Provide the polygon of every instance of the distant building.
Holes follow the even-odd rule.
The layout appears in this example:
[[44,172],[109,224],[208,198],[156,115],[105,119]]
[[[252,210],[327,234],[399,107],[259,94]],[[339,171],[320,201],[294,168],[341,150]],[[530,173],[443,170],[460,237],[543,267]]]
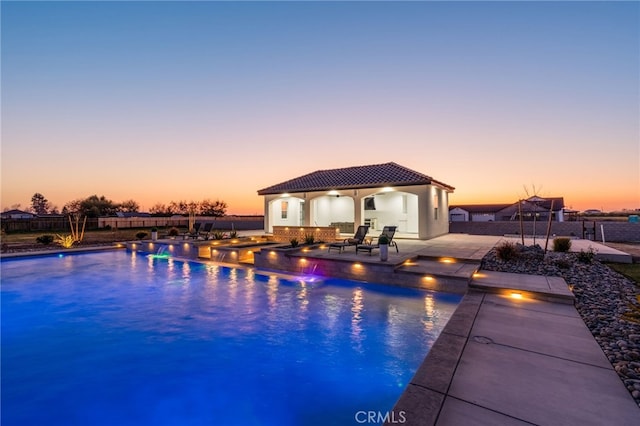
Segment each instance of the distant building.
[[466,222],[470,221],[479,222],[496,221],[496,213],[510,206],[512,204],[479,204],[477,205],[461,205],[451,206],[449,213],[451,222]]
[[29,212],[13,209],[1,213],[0,216],[1,219],[31,219],[35,217],[35,215]]
[[508,221],[519,220],[521,213],[524,221],[539,220],[548,220],[549,214],[551,213],[553,221],[562,222],[565,220],[565,207],[563,197],[540,198],[535,196],[528,199],[509,204],[486,204],[464,205],[451,205],[449,211],[449,217],[451,222],[471,221],[476,222],[501,221]]
[[141,212],[116,212],[116,217],[123,218],[146,218],[151,217],[151,213]]

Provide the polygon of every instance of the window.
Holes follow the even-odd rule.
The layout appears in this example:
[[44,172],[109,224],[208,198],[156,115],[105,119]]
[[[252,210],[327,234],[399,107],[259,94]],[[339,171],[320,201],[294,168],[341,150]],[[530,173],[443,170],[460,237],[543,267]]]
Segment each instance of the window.
[[374,197],[367,197],[365,198],[364,199],[364,209],[367,210],[376,210],[375,202]]
[[282,201],[281,204],[281,218],[283,219],[287,219],[288,215],[288,201]]
[[438,218],[438,209],[436,206],[434,209],[434,219],[437,220]]

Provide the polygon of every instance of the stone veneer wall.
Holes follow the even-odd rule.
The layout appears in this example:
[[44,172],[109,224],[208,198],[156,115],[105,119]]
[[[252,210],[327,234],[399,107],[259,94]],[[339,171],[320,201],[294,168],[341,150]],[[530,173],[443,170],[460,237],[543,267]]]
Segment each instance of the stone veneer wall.
[[318,241],[332,242],[338,240],[340,237],[339,229],[335,227],[320,227],[300,226],[296,227],[280,226],[273,226],[273,240],[279,242],[290,242],[291,239],[296,238],[300,244],[304,243],[306,235],[313,235],[315,240]]
[[[518,221],[497,221],[493,222],[450,222],[450,233],[464,233],[474,235],[512,235],[520,233],[520,226]],[[601,224],[604,229],[605,242],[640,242],[640,223],[618,222],[613,222],[603,221],[601,222],[595,222],[595,239],[592,235],[590,239],[598,241],[602,241]],[[579,221],[577,222],[552,222],[551,231],[551,235],[562,236],[571,236],[583,238],[583,222]],[[536,235],[546,235],[547,222],[536,222]],[[533,222],[524,222],[524,231],[525,235],[533,235]],[[585,232],[593,232],[594,221],[586,221],[585,226]]]
[[468,287],[468,279],[455,277],[437,276],[430,276],[426,280],[424,274],[405,273],[396,271],[396,265],[387,262],[371,261],[355,261],[351,259],[333,259],[310,258],[305,257],[304,249],[293,251],[265,248],[254,254],[254,267],[264,270],[272,270],[297,274],[340,278],[371,283],[384,283],[384,284],[446,292],[457,294],[464,294]]

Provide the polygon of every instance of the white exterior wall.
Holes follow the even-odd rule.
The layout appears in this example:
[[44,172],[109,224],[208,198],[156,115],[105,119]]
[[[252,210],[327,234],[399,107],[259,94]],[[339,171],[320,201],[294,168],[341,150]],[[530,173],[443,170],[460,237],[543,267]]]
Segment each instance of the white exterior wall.
[[[297,197],[289,196],[284,197],[279,195],[274,195],[270,196],[265,196],[265,232],[273,232],[273,226],[298,226],[303,222],[303,218],[301,218],[301,208],[300,203],[305,201],[302,199]],[[282,218],[282,202],[284,201],[288,203],[287,214],[287,218]]]
[[430,197],[432,200],[432,209],[428,212],[429,222],[429,226],[427,229],[427,238],[432,238],[449,233],[448,194],[444,189],[433,185],[429,185],[430,191]]
[[398,233],[413,233],[418,234],[419,227],[418,214],[418,195],[401,191],[399,187],[398,191],[388,192],[384,192],[373,194],[376,210],[364,210],[364,196],[361,204],[363,213],[363,219],[373,219],[376,225],[373,230],[381,230],[385,226],[398,226]]
[[354,201],[352,198],[344,196],[339,197],[323,195],[316,198],[313,198],[310,203],[312,207],[311,210],[314,223],[309,224],[309,226],[330,226],[331,223],[336,222],[354,222]]

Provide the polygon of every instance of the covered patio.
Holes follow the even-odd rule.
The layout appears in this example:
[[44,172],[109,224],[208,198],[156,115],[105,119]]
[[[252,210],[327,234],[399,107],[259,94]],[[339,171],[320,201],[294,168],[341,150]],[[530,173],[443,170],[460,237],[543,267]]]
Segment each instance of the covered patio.
[[317,171],[259,190],[258,194],[264,196],[265,209],[265,232],[272,234],[275,227],[302,227],[337,228],[342,235],[353,234],[359,225],[368,225],[370,236],[377,236],[384,226],[397,226],[397,236],[405,238],[427,239],[448,233],[448,196],[455,188],[423,174],[391,162],[382,164]]

